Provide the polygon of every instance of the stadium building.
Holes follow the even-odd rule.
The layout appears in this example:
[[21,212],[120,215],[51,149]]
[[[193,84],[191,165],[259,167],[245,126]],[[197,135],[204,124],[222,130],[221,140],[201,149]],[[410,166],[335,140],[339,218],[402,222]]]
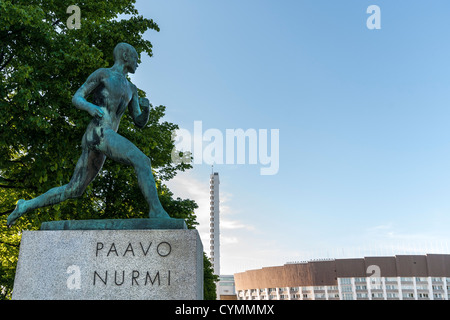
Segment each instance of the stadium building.
[[450,290],[450,255],[442,254],[428,254],[426,255],[400,255],[389,257],[369,257],[353,259],[312,260],[308,262],[301,262],[290,263],[280,266],[251,270],[235,274],[235,283],[238,300],[449,300]]

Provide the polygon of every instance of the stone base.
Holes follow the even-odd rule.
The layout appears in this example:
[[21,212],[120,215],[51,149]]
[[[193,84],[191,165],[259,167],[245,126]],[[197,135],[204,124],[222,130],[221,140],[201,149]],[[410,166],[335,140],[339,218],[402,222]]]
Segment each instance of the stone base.
[[60,300],[79,299],[91,300],[108,299],[135,300],[142,299],[165,300],[203,300],[203,248],[197,230],[185,230],[71,230],[49,231],[23,231],[12,298],[33,300],[56,299]]
[[171,229],[187,229],[184,219],[166,218],[149,218],[145,219],[103,219],[81,220],[67,220],[42,222],[40,230],[126,230]]

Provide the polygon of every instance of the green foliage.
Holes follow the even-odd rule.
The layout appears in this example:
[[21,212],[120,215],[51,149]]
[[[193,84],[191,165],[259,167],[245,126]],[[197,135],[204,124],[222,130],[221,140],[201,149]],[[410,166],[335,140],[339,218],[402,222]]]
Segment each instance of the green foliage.
[[213,268],[212,264],[205,254],[204,255],[204,300],[215,300],[217,299],[216,288],[216,284],[219,280],[219,276],[215,275],[213,272]]
[[[22,218],[10,229],[6,229],[6,216],[13,211],[18,199],[31,199],[54,187],[68,183],[81,152],[81,139],[91,118],[87,112],[82,112],[74,107],[71,102],[72,96],[92,72],[101,67],[110,67],[113,63],[113,49],[118,42],[127,42],[134,46],[139,54],[152,55],[152,44],[142,36],[148,30],[160,31],[158,25],[152,20],[139,16],[134,6],[135,0],[86,0],[79,4],[81,11],[81,29],[69,30],[65,24],[68,16],[65,9],[74,3],[70,0],[0,0],[0,271],[0,298],[10,298],[20,242],[21,229],[33,230],[38,229],[42,221],[70,219],[121,218],[142,218],[148,216],[148,206],[141,194],[133,169],[107,159],[103,169],[81,198],[67,201],[62,204],[36,210]],[[197,224],[194,210],[198,207],[193,200],[172,199],[173,193],[161,182],[173,178],[177,171],[189,169],[190,165],[182,163],[172,164],[171,153],[174,145],[170,134],[179,126],[162,120],[165,110],[164,106],[151,106],[150,119],[146,127],[141,130],[136,128],[130,116],[124,116],[120,125],[119,133],[129,139],[151,159],[155,177],[163,206],[171,216],[185,219],[190,229]],[[120,14],[127,14],[127,19],[117,20]],[[139,90],[140,96],[145,96],[145,92]]]

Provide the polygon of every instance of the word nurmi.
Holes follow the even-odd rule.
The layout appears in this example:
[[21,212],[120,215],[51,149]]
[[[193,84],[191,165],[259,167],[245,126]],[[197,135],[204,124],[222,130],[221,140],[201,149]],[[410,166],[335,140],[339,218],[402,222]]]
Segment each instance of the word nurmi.
[[122,272],[114,271],[114,275],[112,275],[113,272],[108,273],[108,271],[101,273],[94,271],[93,281],[93,285],[100,284],[108,285],[108,283],[112,285],[120,286],[126,283],[131,283],[132,286],[147,285],[156,285],[160,286],[162,282],[170,286],[170,270],[167,271],[167,276],[164,272],[161,276],[159,271],[158,271],[152,275],[152,273],[148,271],[144,272],[140,272],[136,270],[126,273],[124,269]]

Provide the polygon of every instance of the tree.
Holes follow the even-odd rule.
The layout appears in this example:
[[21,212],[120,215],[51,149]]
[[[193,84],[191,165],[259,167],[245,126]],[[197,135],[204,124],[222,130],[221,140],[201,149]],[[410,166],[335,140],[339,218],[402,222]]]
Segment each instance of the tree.
[[[6,229],[6,218],[13,210],[18,199],[29,199],[41,194],[51,188],[68,182],[81,152],[81,139],[87,125],[91,119],[89,115],[76,109],[71,103],[71,97],[93,71],[101,67],[110,67],[113,63],[113,47],[120,42],[127,42],[135,47],[141,58],[142,53],[152,56],[152,44],[142,36],[148,30],[159,31],[158,25],[152,20],[140,16],[134,6],[135,0],[85,0],[81,6],[81,29],[69,29],[65,23],[69,16],[65,11],[74,1],[18,0],[1,0],[0,5],[0,261],[0,297],[10,298],[20,242],[20,230],[37,230],[42,221],[70,219],[117,218],[143,218],[148,216],[147,204],[141,195],[133,169],[107,160],[103,169],[81,198],[67,201],[62,204],[36,210],[22,218],[10,229]],[[130,117],[124,116],[118,132],[127,138],[150,157],[162,204],[171,216],[186,219],[189,228],[194,228],[197,223],[194,211],[198,206],[191,200],[174,199],[173,195],[163,182],[173,178],[176,173],[191,168],[189,164],[171,162],[171,152],[174,146],[171,134],[179,126],[162,120],[165,110],[164,106],[151,107],[150,120],[145,129],[140,130],[135,127]],[[126,19],[118,20],[120,14],[128,15]],[[146,93],[138,88],[140,96],[144,97]]]
[[215,275],[213,272],[213,266],[211,262],[207,257],[205,253],[204,256],[204,299],[207,300],[215,300],[217,299],[216,288],[216,284],[219,280],[219,276]]

